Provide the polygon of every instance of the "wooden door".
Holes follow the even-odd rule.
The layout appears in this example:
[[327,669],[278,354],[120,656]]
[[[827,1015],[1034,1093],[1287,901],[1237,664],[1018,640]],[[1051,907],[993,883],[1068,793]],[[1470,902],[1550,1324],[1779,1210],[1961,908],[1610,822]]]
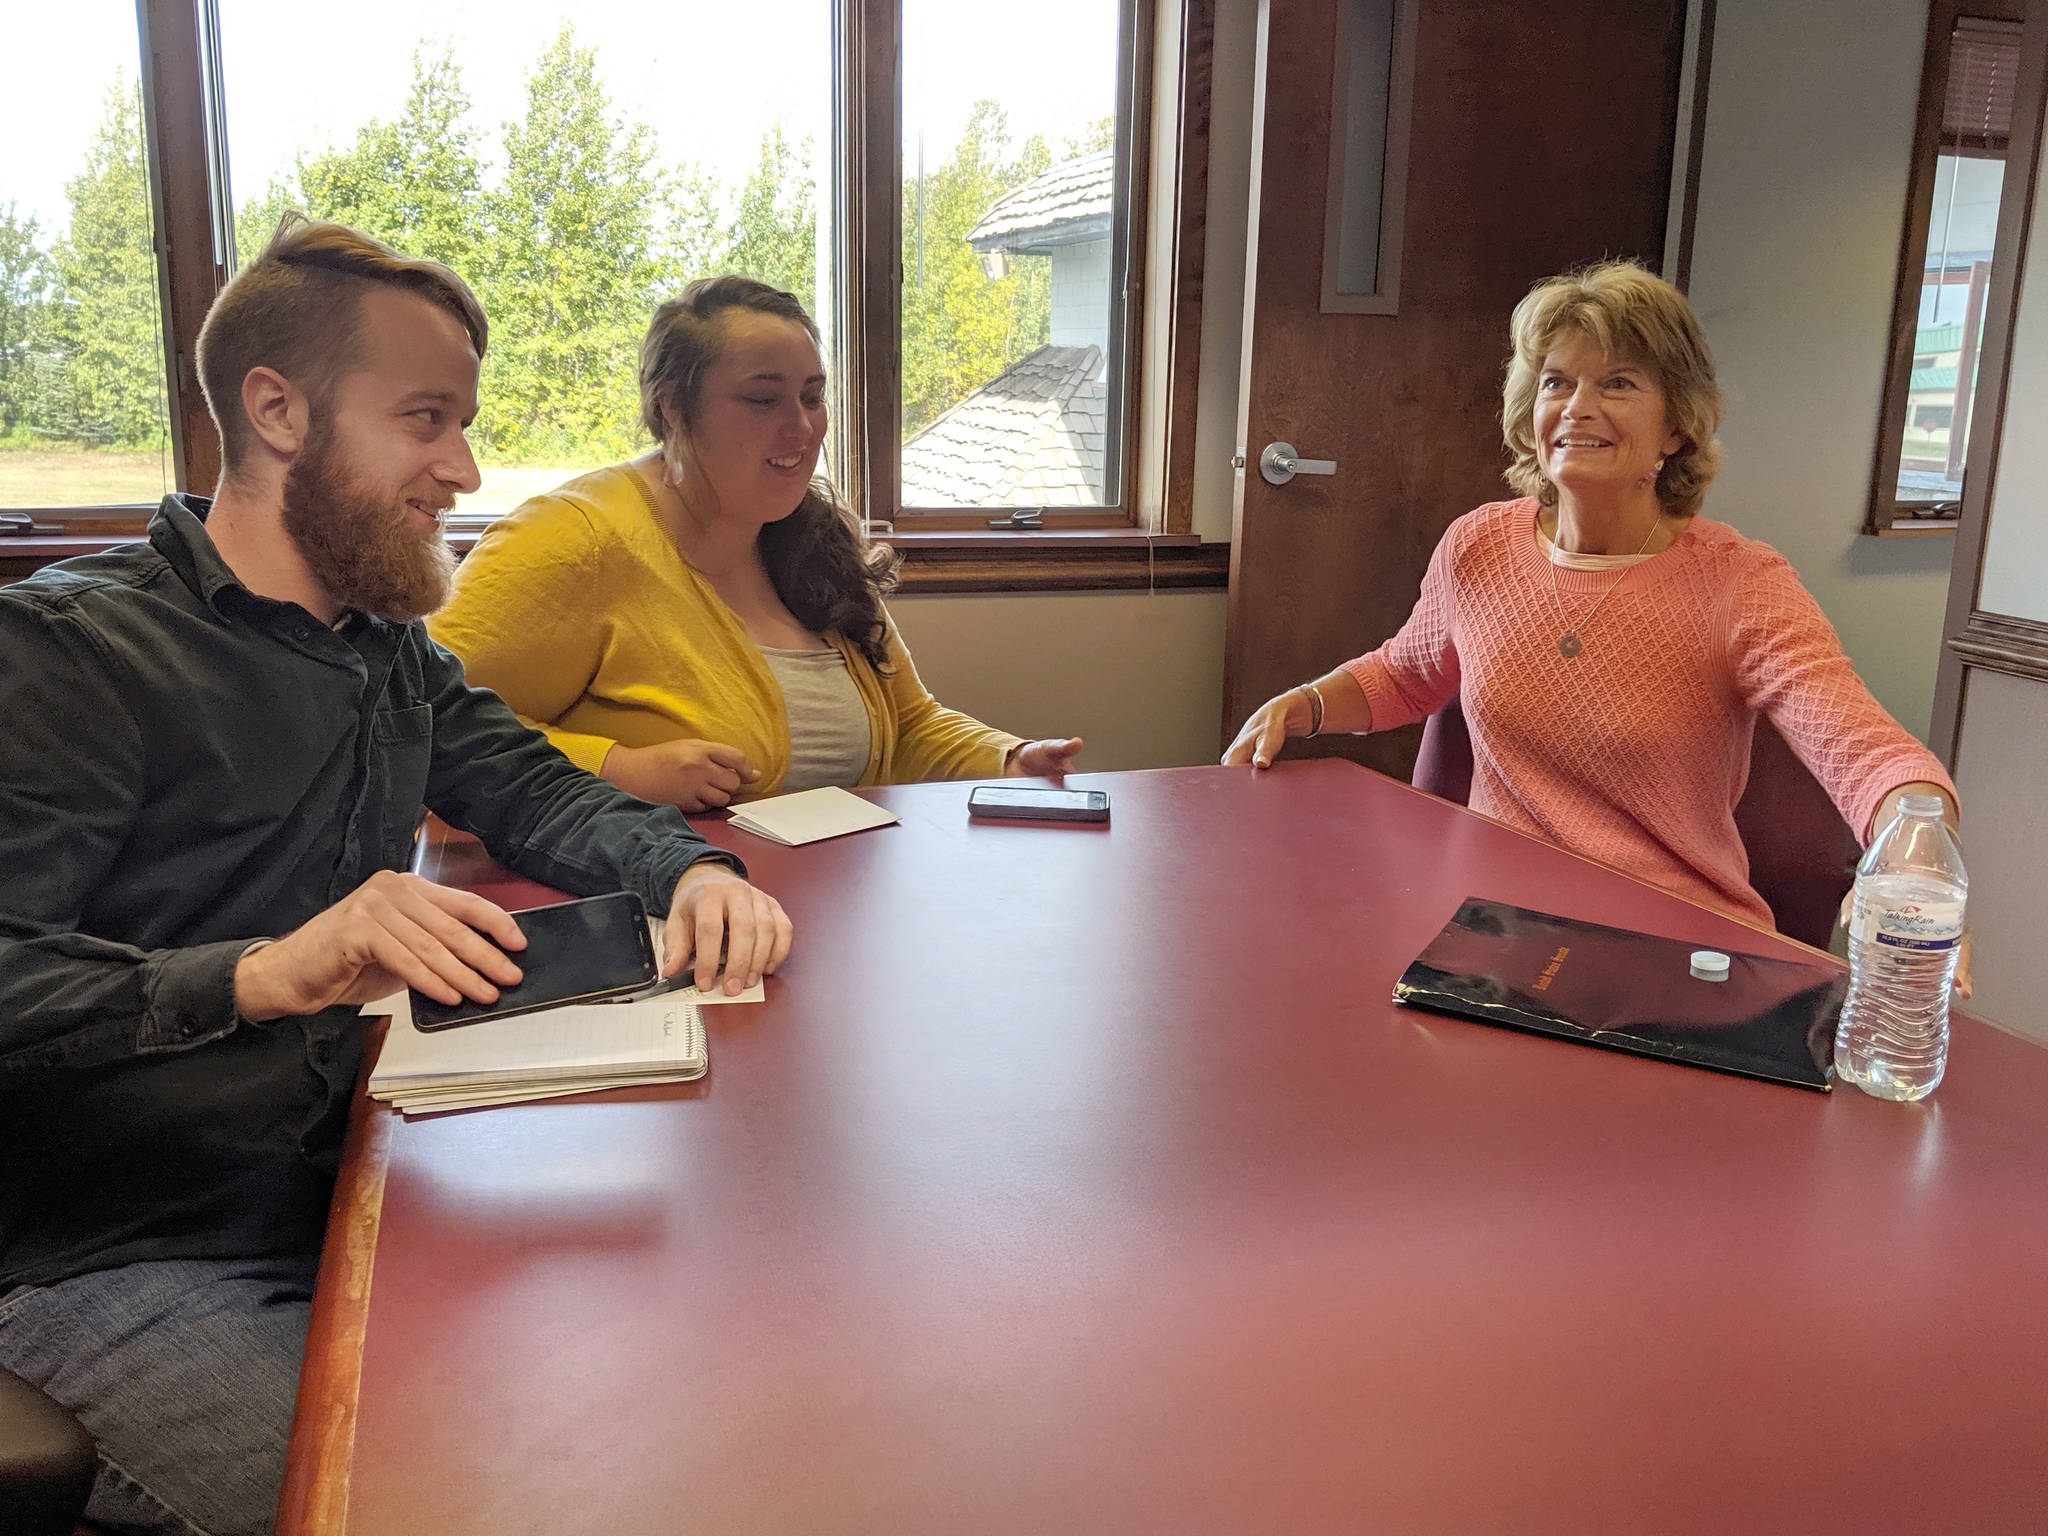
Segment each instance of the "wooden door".
[[[1412,53],[1407,154],[1388,153],[1387,180],[1406,177],[1399,241],[1399,287],[1396,313],[1324,313],[1324,253],[1340,0],[1262,0],[1239,440],[1246,460],[1235,506],[1224,689],[1224,741],[1260,700],[1385,641],[1408,616],[1431,552],[1448,522],[1478,504],[1507,496],[1498,414],[1509,312],[1534,281],[1577,264],[1624,254],[1661,266],[1685,21],[1685,0],[1632,0],[1626,5],[1529,5],[1526,0],[1413,0]],[[1291,753],[1340,752],[1405,779],[1420,735],[1416,728],[1387,735],[1293,744]],[[1303,457],[1336,461],[1336,473],[1269,486],[1258,470],[1262,448],[1291,442]]]

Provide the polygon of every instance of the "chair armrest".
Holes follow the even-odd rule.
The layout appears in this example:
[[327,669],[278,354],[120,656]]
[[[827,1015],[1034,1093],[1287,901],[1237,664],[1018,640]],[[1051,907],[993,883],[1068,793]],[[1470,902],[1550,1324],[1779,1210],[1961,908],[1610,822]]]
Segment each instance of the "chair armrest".
[[0,1370],[0,1530],[17,1536],[71,1536],[81,1518],[95,1476],[96,1446],[91,1436],[74,1416],[33,1385],[5,1370]]

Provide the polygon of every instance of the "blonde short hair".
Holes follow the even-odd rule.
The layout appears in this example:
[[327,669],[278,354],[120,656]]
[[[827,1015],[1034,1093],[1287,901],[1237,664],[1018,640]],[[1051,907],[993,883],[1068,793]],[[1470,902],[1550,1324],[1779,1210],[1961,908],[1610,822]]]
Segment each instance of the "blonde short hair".
[[1540,470],[1532,411],[1544,358],[1567,333],[1588,337],[1608,355],[1648,369],[1665,397],[1667,419],[1682,444],[1666,458],[1655,489],[1663,511],[1674,516],[1696,513],[1722,459],[1716,436],[1724,405],[1703,331],[1686,298],[1674,287],[1633,261],[1610,261],[1541,281],[1516,305],[1511,322],[1512,353],[1503,390],[1502,431],[1512,461],[1504,476],[1516,490],[1554,506],[1558,492]]

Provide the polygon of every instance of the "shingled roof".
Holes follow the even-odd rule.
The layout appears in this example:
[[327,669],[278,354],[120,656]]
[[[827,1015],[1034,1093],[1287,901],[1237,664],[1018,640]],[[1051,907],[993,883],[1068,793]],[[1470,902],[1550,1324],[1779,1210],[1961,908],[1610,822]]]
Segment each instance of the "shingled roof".
[[1101,349],[1095,346],[1065,347],[1047,345],[1027,355],[904,442],[901,459],[901,494],[906,507],[1102,505],[1108,404]]
[[975,252],[1003,251],[1019,254],[1048,254],[1056,247],[1111,238],[1114,195],[1114,151],[1103,150],[1053,166],[1022,187],[998,200],[966,236]]

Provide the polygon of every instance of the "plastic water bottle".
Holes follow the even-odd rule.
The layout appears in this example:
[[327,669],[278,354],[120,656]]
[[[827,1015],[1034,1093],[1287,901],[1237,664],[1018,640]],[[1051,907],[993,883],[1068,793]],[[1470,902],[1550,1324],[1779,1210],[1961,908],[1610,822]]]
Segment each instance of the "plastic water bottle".
[[1858,865],[1849,933],[1852,982],[1838,1023],[1834,1056],[1837,1076],[1882,1099],[1915,1100],[1932,1092],[1942,1078],[1947,1053],[1949,996],[1963,929],[1967,879],[1958,846],[1941,820],[1944,802],[1933,796],[1902,796],[1897,816],[1877,836]]

